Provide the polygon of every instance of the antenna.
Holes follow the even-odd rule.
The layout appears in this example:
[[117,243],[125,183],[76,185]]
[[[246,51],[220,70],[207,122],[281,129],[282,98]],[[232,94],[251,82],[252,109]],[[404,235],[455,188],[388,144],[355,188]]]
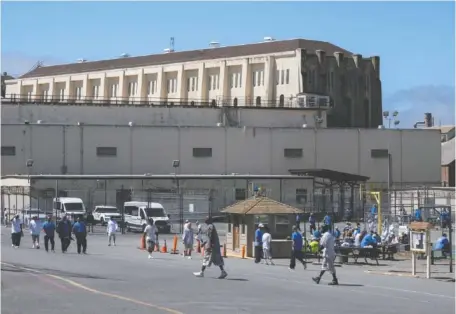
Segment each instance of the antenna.
[[174,37],[171,37],[170,40],[170,47],[168,48],[172,49],[170,50],[174,52],[174,48],[175,44],[174,46],[175,41]]

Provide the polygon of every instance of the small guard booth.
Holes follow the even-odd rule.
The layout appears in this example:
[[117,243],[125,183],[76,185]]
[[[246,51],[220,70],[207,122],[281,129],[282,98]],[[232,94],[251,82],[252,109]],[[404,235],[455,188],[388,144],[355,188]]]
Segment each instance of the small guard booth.
[[251,198],[234,204],[221,211],[228,214],[228,225],[226,237],[226,245],[228,254],[242,257],[242,249],[245,245],[245,253],[246,257],[254,257],[254,251],[253,246],[255,231],[260,223],[268,227],[272,237],[271,249],[273,258],[289,258],[292,242],[286,238],[291,236],[292,228],[296,221],[296,215],[303,213],[303,211],[288,205],[279,202],[264,196],[255,196]]

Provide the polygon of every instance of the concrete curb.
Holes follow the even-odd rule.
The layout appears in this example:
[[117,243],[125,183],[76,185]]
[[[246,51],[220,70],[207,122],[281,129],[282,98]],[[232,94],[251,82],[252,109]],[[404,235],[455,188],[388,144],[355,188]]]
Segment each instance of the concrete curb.
[[227,253],[225,258],[236,258],[241,259],[252,260],[255,258],[247,257],[243,258],[239,255],[231,254]]
[[392,272],[386,272],[371,270],[366,270],[365,273],[379,275],[394,276],[403,277],[418,278],[422,278],[419,276],[406,273]]

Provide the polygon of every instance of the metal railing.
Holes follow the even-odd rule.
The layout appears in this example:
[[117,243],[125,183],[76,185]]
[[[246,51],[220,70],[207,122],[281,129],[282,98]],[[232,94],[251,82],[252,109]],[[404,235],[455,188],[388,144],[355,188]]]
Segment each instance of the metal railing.
[[[14,94],[6,94],[2,99],[2,103],[17,104],[28,104],[32,103],[37,104],[68,105],[88,105],[111,106],[128,106],[151,107],[202,107],[206,108],[210,107],[214,108],[221,107],[234,107],[269,108],[278,108],[311,109],[315,110],[319,108],[304,108],[299,105],[296,97],[290,98],[284,101],[276,100],[263,100],[259,98],[244,98],[240,97],[230,98],[217,97],[217,99],[206,100],[186,98],[164,98],[142,97],[114,97],[104,98],[92,96],[82,96],[78,97],[71,95],[52,96],[23,94],[22,95]],[[326,109],[322,107],[321,110]]]

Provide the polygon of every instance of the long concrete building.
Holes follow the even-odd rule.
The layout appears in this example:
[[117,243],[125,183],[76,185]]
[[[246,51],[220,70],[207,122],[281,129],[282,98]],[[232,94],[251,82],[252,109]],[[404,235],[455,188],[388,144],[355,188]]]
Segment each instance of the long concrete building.
[[[26,174],[30,171],[35,174],[168,174],[175,171],[172,166],[173,160],[180,160],[179,172],[183,174],[216,174],[247,173],[267,175],[288,175],[290,169],[328,169],[370,177],[370,182],[386,185],[388,178],[388,155],[391,155],[391,181],[399,185],[410,185],[415,186],[425,184],[440,185],[441,167],[440,130],[396,130],[265,127],[170,126],[162,125],[117,125],[62,123],[56,124],[34,123],[16,123],[1,125],[2,155],[2,174]],[[26,163],[28,159],[34,160],[33,169],[27,168]]]
[[299,39],[277,41],[266,37],[264,42],[237,46],[223,47],[216,45],[208,49],[181,52],[169,50],[162,54],[134,57],[126,55],[116,59],[97,61],[81,60],[77,63],[52,66],[40,66],[16,79],[6,81],[6,99],[12,101],[63,103],[129,104],[211,106],[295,107],[300,108],[307,107],[328,109],[328,127],[352,127],[375,128],[382,123],[382,109],[380,67],[380,58],[376,56],[367,58],[327,42]]

